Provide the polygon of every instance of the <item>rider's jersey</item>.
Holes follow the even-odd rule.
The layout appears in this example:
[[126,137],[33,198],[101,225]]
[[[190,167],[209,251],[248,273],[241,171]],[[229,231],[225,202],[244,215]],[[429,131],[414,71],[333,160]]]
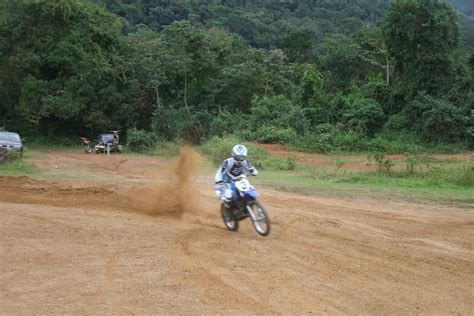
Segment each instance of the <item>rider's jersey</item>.
[[236,162],[235,159],[231,157],[223,161],[217,172],[215,176],[215,182],[227,182],[233,180],[239,176],[246,172],[254,176],[258,173],[255,167],[251,166],[246,158],[239,166]]

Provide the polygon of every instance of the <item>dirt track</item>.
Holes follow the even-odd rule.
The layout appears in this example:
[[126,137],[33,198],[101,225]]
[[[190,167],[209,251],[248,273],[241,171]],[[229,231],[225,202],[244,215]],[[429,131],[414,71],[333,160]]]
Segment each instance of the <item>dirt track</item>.
[[273,230],[267,238],[258,237],[248,222],[243,222],[238,233],[226,232],[221,222],[217,203],[212,191],[212,174],[200,173],[192,175],[194,165],[185,167],[184,186],[172,172],[174,163],[148,157],[91,155],[69,152],[51,152],[34,159],[37,167],[53,178],[0,177],[0,314],[87,313],[127,314],[321,314],[474,314],[474,210],[400,202],[342,198],[334,199],[298,195],[261,188],[262,200],[272,220]]

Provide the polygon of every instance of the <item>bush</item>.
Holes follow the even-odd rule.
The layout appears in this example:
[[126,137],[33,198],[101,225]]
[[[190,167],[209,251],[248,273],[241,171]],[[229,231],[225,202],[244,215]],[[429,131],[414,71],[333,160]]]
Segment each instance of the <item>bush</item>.
[[179,141],[168,142],[170,141],[158,141],[155,145],[153,149],[153,155],[163,156],[168,157],[174,157],[179,156],[181,148],[186,144],[182,141],[177,140]]
[[221,110],[218,114],[212,121],[210,127],[210,135],[214,136],[218,136],[220,137],[225,135],[232,134],[237,131],[240,131],[245,129],[246,116],[239,111],[233,113],[226,110]]
[[294,143],[297,148],[314,152],[326,153],[334,149],[338,146],[337,141],[340,131],[332,125],[328,124],[322,124],[318,125],[314,131],[306,134],[295,141]]
[[342,115],[344,125],[350,129],[362,134],[371,135],[375,134],[381,127],[385,119],[385,116],[381,106],[377,101],[363,96],[357,90],[349,95],[346,100],[347,104],[343,114]]
[[143,152],[147,151],[152,150],[156,142],[156,138],[154,134],[143,130],[132,129],[127,132],[127,145],[130,151],[135,152]]
[[392,160],[388,159],[385,159],[385,153],[380,152],[376,152],[368,157],[370,163],[373,159],[377,164],[378,172],[386,173],[388,174],[392,172],[392,168],[393,166],[394,168],[395,164]]
[[293,142],[295,146],[300,149],[316,152],[320,152],[325,153],[336,150],[346,150],[351,151],[364,150],[368,149],[367,142],[362,139],[360,135],[353,131],[342,131],[330,124],[320,124],[311,132],[297,139]]
[[253,98],[252,103],[251,114],[249,119],[252,127],[258,130],[264,126],[271,126],[278,129],[285,130],[293,130],[297,133],[302,134],[307,130],[308,125],[302,109],[298,106],[293,104],[291,101],[280,95],[281,96],[275,96],[259,98]]
[[245,130],[242,135],[245,139],[250,140],[256,141],[260,143],[279,144],[284,144],[292,142],[297,136],[296,131],[292,128],[281,128],[274,126],[269,126],[265,125],[260,127],[255,131]]
[[463,114],[461,110],[445,100],[438,100],[429,98],[430,103],[429,106],[430,108],[422,114],[422,133],[424,137],[429,140],[440,141],[459,141],[464,135],[465,131],[467,131],[467,127],[468,117]]
[[184,107],[174,107],[159,107],[155,110],[152,122],[152,128],[156,135],[167,140],[185,139],[186,140],[193,143],[199,143],[207,131],[205,128],[209,127],[208,121],[211,114],[205,110],[200,110],[190,107],[189,111]]

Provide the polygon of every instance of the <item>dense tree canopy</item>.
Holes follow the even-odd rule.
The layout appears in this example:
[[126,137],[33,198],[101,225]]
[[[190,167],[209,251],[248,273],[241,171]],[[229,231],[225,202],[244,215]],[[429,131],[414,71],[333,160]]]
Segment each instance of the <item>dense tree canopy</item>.
[[0,126],[30,134],[59,135],[91,134],[110,129],[145,131],[165,140],[183,139],[198,142],[210,136],[234,133],[249,140],[298,144],[306,148],[320,148],[322,140],[350,149],[366,149],[379,138],[406,135],[423,142],[455,142],[473,145],[473,54],[468,32],[472,9],[470,1],[452,0],[459,12],[442,0],[353,0],[257,1],[235,0],[198,1],[180,0],[8,0],[0,3]]
[[388,54],[394,61],[394,72],[400,82],[412,91],[423,90],[431,94],[442,94],[446,93],[445,89],[449,89],[456,75],[456,54],[460,44],[459,37],[459,31],[454,11],[447,4],[434,0],[414,1],[410,0],[393,2],[384,19],[383,28]]
[[122,94],[123,82],[121,76],[123,69],[120,54],[122,42],[120,21],[117,17],[94,5],[73,0],[51,1],[33,1],[24,0],[4,2],[0,22],[0,33],[2,38],[0,50],[3,58],[0,59],[0,93],[2,105],[2,120],[12,119],[26,130],[40,129],[49,133],[55,133],[57,129],[77,130],[83,128],[94,128],[101,125],[107,128],[112,126],[112,122],[122,120],[116,111],[117,106],[121,107],[121,115],[133,115],[133,109],[127,107]]

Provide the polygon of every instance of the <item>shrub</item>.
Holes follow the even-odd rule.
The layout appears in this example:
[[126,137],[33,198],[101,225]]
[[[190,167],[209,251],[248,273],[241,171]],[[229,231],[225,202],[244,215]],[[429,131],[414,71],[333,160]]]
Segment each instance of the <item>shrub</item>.
[[406,166],[406,170],[407,174],[412,175],[416,173],[416,168],[419,163],[419,159],[414,155],[408,154],[406,154],[406,161],[405,159]]
[[358,92],[353,92],[346,98],[347,105],[342,116],[344,125],[350,129],[355,131],[361,134],[372,135],[379,130],[382,125],[385,118],[382,108],[378,102],[372,99],[363,96]]
[[127,132],[127,145],[131,152],[143,152],[151,150],[154,146],[156,142],[156,138],[154,134],[143,130],[132,129]]
[[215,136],[222,136],[232,134],[237,131],[245,129],[245,120],[246,118],[244,114],[239,111],[233,113],[226,110],[221,110],[218,114],[212,121],[210,127],[210,135]]
[[153,149],[153,154],[155,155],[169,157],[174,157],[179,155],[180,153],[181,147],[185,145],[183,141],[178,140],[173,142],[167,141],[157,141]]
[[184,107],[172,107],[159,107],[155,110],[152,122],[152,128],[156,135],[167,140],[184,139],[193,143],[199,143],[206,132],[205,128],[209,126],[207,121],[211,114],[205,110],[197,110],[190,107],[189,110]]
[[303,134],[307,129],[308,125],[302,110],[299,106],[293,104],[291,101],[280,95],[281,96],[275,96],[259,98],[253,98],[252,103],[251,114],[249,119],[252,127],[258,130],[262,125],[275,127],[279,129],[292,129],[299,134]]
[[463,114],[461,109],[444,100],[438,100],[429,98],[430,103],[429,105],[429,109],[422,114],[422,133],[425,138],[429,140],[440,141],[459,141],[464,135],[464,133],[467,129],[468,117]]
[[366,150],[368,147],[367,142],[364,142],[360,135],[353,131],[342,131],[330,124],[321,124],[316,126],[313,131],[297,139],[293,142],[296,147],[305,150],[324,153],[336,150],[346,150],[350,151],[361,150]]
[[244,138],[249,140],[253,140],[261,143],[280,144],[284,144],[292,142],[297,136],[296,131],[292,128],[281,128],[274,126],[265,125],[260,127],[256,131],[252,131],[246,130],[243,134]]
[[317,152],[326,153],[334,149],[333,143],[331,139],[328,135],[323,135],[312,132],[305,135],[299,138],[295,142],[295,146],[300,149],[309,151],[313,152]]
[[389,159],[385,159],[385,154],[381,152],[377,152],[369,156],[369,163],[372,159],[373,160],[377,163],[378,171],[380,172],[387,173],[391,173],[391,169],[396,165],[393,161]]

